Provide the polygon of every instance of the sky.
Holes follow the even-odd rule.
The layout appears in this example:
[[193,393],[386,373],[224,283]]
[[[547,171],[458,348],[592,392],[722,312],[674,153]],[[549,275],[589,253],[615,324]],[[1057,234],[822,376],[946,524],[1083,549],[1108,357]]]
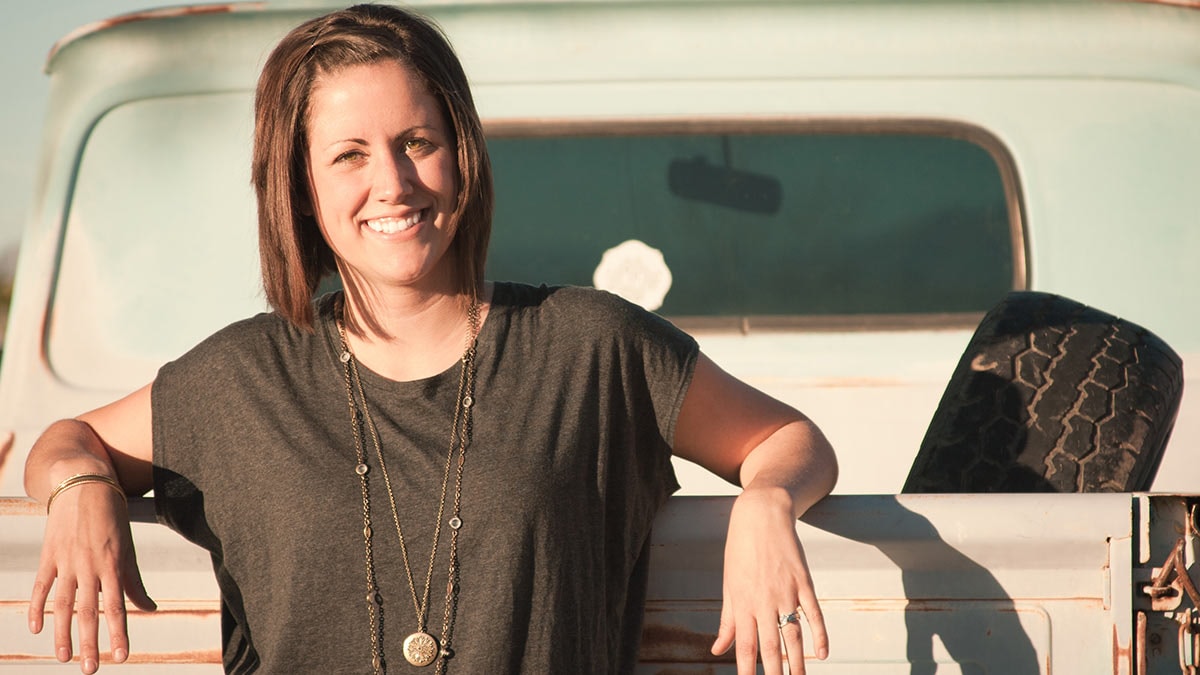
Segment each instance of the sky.
[[11,274],[11,265],[29,210],[35,170],[41,150],[42,121],[45,112],[49,81],[42,71],[46,56],[54,42],[75,28],[99,20],[143,9],[181,3],[168,0],[0,0],[5,20],[0,22],[0,118],[0,275]]

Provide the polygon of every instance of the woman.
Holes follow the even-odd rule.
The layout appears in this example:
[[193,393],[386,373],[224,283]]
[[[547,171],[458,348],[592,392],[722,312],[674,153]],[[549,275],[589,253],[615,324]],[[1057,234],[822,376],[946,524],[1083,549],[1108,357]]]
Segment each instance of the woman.
[[[723,610],[714,654],[736,645],[740,673],[752,673],[760,652],[766,673],[804,671],[799,614],[806,616],[819,658],[827,653],[825,628],[794,527],[794,519],[831,490],[837,463],[821,433],[801,414],[727,375],[700,353],[694,341],[661,319],[600,291],[482,281],[491,217],[491,177],[480,123],[461,67],[442,34],[423,19],[396,8],[362,5],[307,22],[287,35],[267,60],[257,91],[253,181],[257,191],[264,286],[274,311],[228,326],[161,370],[154,382],[124,399],[48,429],[32,450],[26,468],[26,491],[48,506],[47,532],[30,608],[30,629],[38,633],[52,585],[56,657],[71,659],[71,615],[77,616],[82,671],[97,670],[100,596],[116,663],[128,658],[124,598],[152,610],[137,569],[123,496],[154,490],[159,519],[211,552],[222,597],[224,665],[228,672],[463,672],[629,672],[636,661],[652,519],[675,485],[669,453],[690,459],[743,487],[729,524]],[[311,300],[324,275],[337,271],[346,291]]]

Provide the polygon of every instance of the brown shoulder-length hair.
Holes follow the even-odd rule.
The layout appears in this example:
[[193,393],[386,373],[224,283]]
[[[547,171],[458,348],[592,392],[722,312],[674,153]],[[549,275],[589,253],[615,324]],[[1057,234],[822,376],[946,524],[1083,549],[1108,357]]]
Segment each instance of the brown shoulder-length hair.
[[482,128],[462,66],[442,31],[428,19],[396,7],[364,3],[308,21],[289,32],[268,56],[256,89],[252,181],[257,196],[261,267],[266,298],[272,307],[292,324],[310,330],[313,323],[312,299],[323,278],[336,270],[333,254],[320,232],[310,202],[307,181],[307,121],[311,93],[317,77],[348,67],[393,59],[416,72],[440,104],[454,132],[459,178],[459,195],[451,220],[456,233],[450,249],[457,263],[459,290],[475,301],[481,288],[492,219],[493,198],[491,169]]

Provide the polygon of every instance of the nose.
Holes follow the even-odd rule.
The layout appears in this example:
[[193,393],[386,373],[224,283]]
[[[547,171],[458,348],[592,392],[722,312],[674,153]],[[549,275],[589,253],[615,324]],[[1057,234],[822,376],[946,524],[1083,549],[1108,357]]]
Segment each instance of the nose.
[[412,162],[404,153],[390,152],[378,155],[374,164],[373,181],[373,194],[376,200],[389,203],[395,203],[411,192],[414,177]]

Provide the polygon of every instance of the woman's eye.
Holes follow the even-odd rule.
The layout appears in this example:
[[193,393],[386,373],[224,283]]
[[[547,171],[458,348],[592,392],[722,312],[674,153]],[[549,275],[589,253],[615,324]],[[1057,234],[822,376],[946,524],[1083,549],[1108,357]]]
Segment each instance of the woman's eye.
[[363,156],[362,152],[358,150],[349,150],[340,154],[335,158],[334,163],[340,163],[357,160]]
[[429,141],[419,138],[413,138],[405,141],[404,146],[407,152],[421,151],[429,149],[432,145]]

